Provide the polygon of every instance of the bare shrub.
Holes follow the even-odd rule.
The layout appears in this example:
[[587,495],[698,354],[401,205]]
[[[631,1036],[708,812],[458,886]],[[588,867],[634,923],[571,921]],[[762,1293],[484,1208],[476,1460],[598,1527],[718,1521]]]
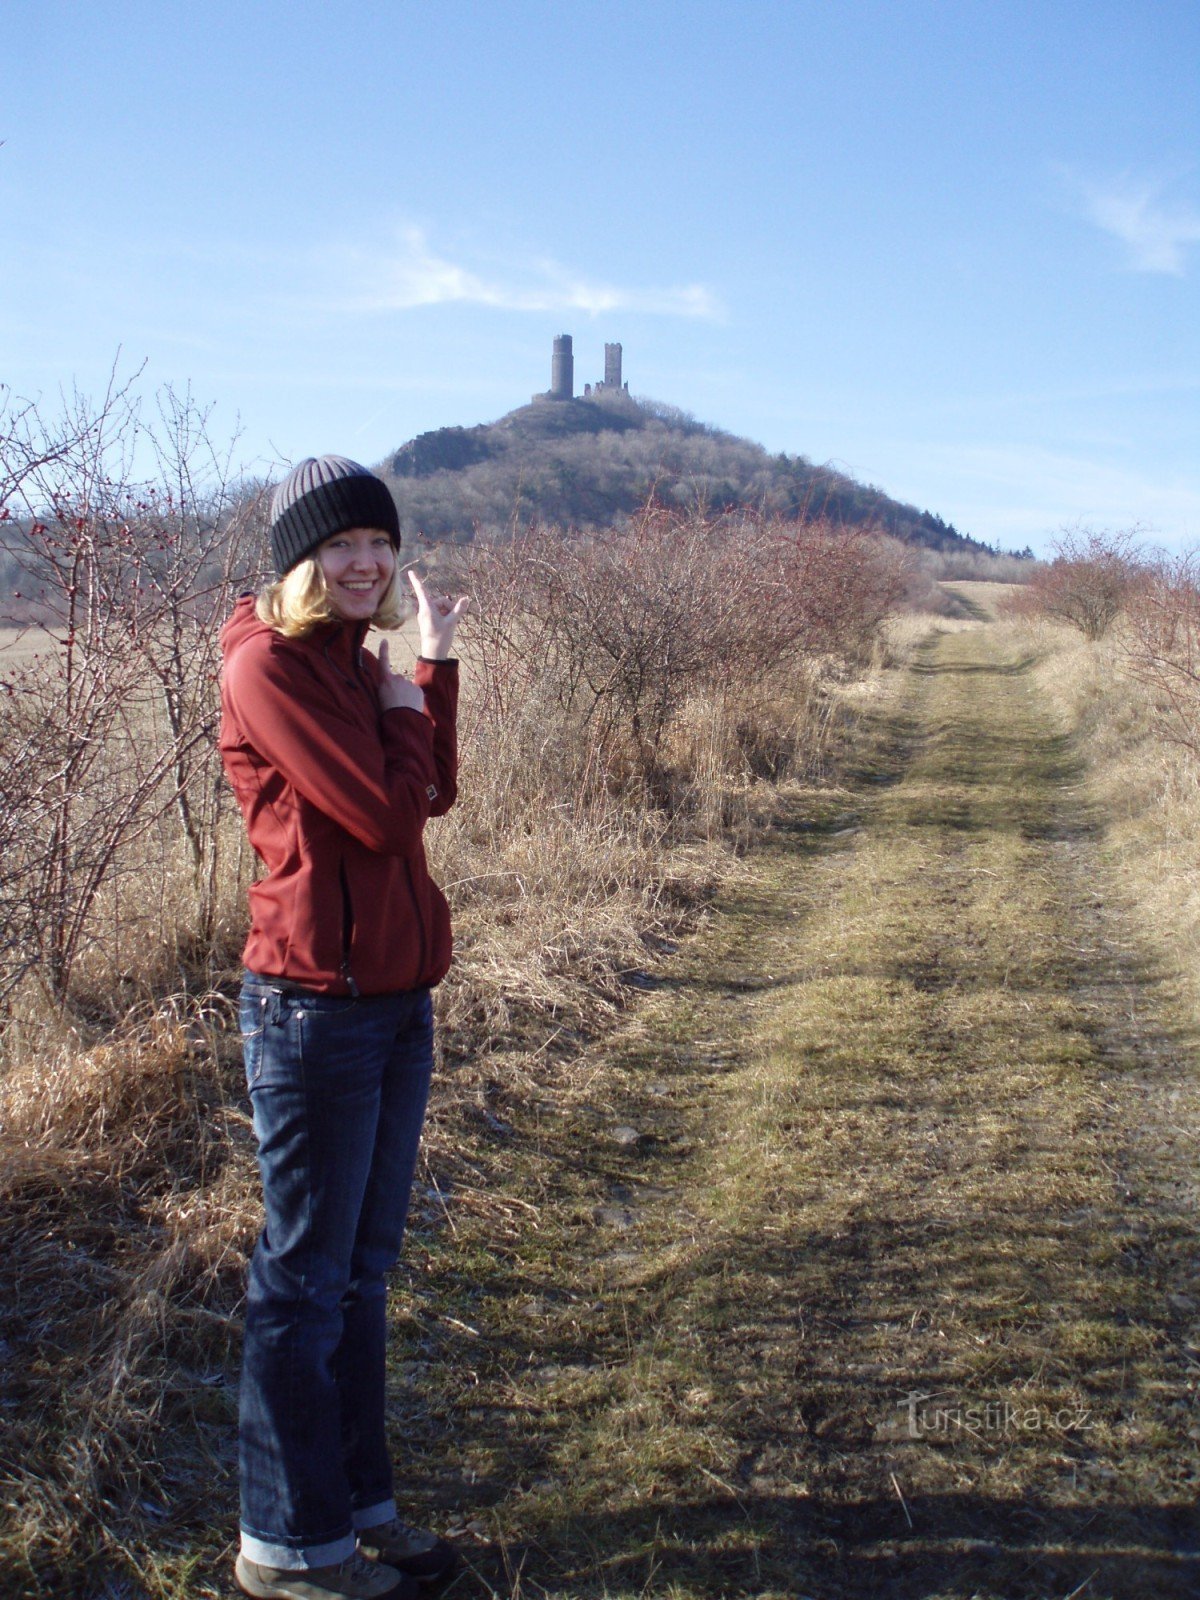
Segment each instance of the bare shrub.
[[1200,552],[1193,550],[1174,558],[1163,557],[1144,578],[1128,607],[1128,625],[1122,642],[1127,669],[1150,689],[1152,713],[1158,735],[1200,755]]
[[426,841],[453,906],[457,960],[438,997],[446,1047],[461,1056],[523,1037],[535,1017],[585,1029],[624,1000],[624,974],[646,963],[648,947],[675,934],[718,870],[714,856],[671,848],[686,840],[737,846],[751,825],[753,786],[813,761],[827,731],[831,700],[823,679],[831,665],[869,655],[871,638],[904,582],[903,566],[893,545],[825,528],[648,507],[634,523],[601,536],[573,539],[538,525],[452,553],[445,581],[470,591],[476,601],[461,631],[465,676],[459,802]]
[[1026,585],[1005,604],[1010,614],[1045,615],[1076,627],[1090,640],[1101,639],[1144,585],[1148,571],[1148,560],[1133,531],[1105,532],[1083,529],[1066,532],[1054,543],[1054,560],[1036,569]]
[[578,719],[597,761],[582,775],[620,781],[622,769],[639,779],[668,809],[677,793],[664,762],[668,731],[697,695],[734,698],[819,656],[864,661],[881,624],[905,590],[905,557],[893,542],[819,523],[788,524],[748,514],[716,515],[650,506],[620,530],[572,540],[539,526],[520,532],[503,545],[477,545],[465,559],[468,580],[479,596],[477,648],[485,688],[484,705],[502,716],[537,683],[549,683],[559,709]]
[[848,665],[863,665],[869,658],[885,619],[904,598],[912,575],[914,556],[908,548],[871,530],[841,528],[825,521],[778,526],[767,523],[763,528],[768,559],[773,557],[772,582],[774,625],[766,642],[784,662],[803,656],[829,655]]
[[1022,584],[1030,581],[1042,565],[1028,548],[1024,552],[996,551],[984,548],[968,550],[923,550],[919,552],[919,562],[935,579],[943,581],[965,581]]
[[[21,583],[13,598],[20,635],[8,645],[2,679],[7,715],[0,745],[4,768],[4,911],[0,918],[0,1001],[33,971],[57,1004],[66,999],[101,890],[123,875],[135,878],[148,864],[132,851],[172,815],[196,896],[195,934],[203,941],[213,932],[221,818],[228,805],[214,746],[217,716],[217,632],[262,535],[258,495],[234,484],[227,457],[214,451],[204,414],[188,395],[162,394],[153,424],[144,423],[134,396],[124,390],[90,411],[78,400],[67,418],[43,421],[36,407],[23,407],[0,444],[0,475],[8,490],[0,515],[0,542]],[[158,468],[150,481],[136,481],[129,462],[139,448]]]

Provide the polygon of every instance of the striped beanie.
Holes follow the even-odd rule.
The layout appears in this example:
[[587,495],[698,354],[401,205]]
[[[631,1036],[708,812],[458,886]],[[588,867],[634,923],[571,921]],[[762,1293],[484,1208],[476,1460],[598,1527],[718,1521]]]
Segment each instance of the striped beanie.
[[276,488],[271,503],[270,542],[276,569],[281,577],[312,552],[324,540],[341,531],[357,527],[378,529],[388,534],[397,548],[401,544],[397,508],[386,485],[365,467],[345,457],[329,454],[300,461]]

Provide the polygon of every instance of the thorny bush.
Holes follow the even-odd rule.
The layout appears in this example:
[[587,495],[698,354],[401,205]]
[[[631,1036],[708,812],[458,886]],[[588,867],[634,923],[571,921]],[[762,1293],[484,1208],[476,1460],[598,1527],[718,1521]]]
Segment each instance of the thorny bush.
[[732,698],[797,669],[802,660],[824,655],[853,663],[866,658],[883,620],[902,596],[907,578],[905,559],[875,536],[822,523],[786,523],[744,513],[711,515],[650,507],[621,529],[566,540],[557,530],[534,526],[501,544],[476,546],[465,559],[468,581],[479,598],[474,633],[486,707],[498,718],[547,683],[562,709],[578,717],[596,757],[596,770],[610,778],[622,771],[622,756],[655,797],[666,795],[664,763],[667,733],[686,702],[699,693]]
[[[217,632],[262,543],[261,493],[234,478],[209,436],[207,415],[187,396],[164,391],[152,422],[144,422],[136,397],[127,389],[109,392],[97,408],[76,400],[64,418],[45,420],[32,405],[0,411],[0,538],[10,585],[5,619],[10,631],[0,671],[6,713],[0,747],[4,792],[2,910],[0,914],[0,1004],[32,972],[57,1004],[65,1000],[82,951],[112,934],[92,916],[99,896],[121,875],[146,871],[148,843],[156,843],[162,867],[177,853],[188,863],[198,937],[212,935],[221,816],[228,804],[215,751],[217,714]],[[139,483],[128,465],[135,449],[154,464],[154,476]],[[162,900],[148,884],[145,903]]]
[[1174,557],[1161,557],[1140,586],[1128,609],[1128,622],[1122,642],[1128,670],[1149,688],[1159,735],[1200,755],[1200,552],[1193,550]]
[[1010,602],[1007,609],[1017,614],[1049,616],[1080,630],[1090,641],[1103,637],[1145,584],[1149,570],[1147,558],[1132,531],[1105,532],[1083,529],[1066,532],[1054,543],[1054,559],[1034,572],[1029,581]]

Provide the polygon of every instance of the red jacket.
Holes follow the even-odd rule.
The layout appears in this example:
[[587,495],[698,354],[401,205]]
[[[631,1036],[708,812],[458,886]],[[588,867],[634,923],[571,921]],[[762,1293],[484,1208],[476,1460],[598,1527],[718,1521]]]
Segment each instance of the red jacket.
[[223,652],[221,754],[253,845],[268,873],[249,889],[252,923],[243,958],[248,969],[328,993],[368,995],[403,991],[440,981],[452,957],[449,914],[444,897],[428,875],[422,841],[425,821],[448,810],[456,796],[457,663],[419,660],[413,677],[426,694],[425,714],[406,708],[379,711],[379,663],[362,645],[367,625],[333,623],[302,639],[288,639],[257,619],[252,596],[241,598],[220,636]]

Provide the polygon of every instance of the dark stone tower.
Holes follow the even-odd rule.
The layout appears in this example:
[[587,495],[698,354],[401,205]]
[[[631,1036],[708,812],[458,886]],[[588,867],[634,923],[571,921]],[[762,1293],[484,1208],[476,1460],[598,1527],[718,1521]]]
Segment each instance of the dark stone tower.
[[572,335],[564,334],[555,337],[553,343],[551,388],[549,394],[552,399],[573,399],[573,356]]
[[605,354],[604,388],[620,389],[622,385],[622,345],[618,343],[605,343]]

